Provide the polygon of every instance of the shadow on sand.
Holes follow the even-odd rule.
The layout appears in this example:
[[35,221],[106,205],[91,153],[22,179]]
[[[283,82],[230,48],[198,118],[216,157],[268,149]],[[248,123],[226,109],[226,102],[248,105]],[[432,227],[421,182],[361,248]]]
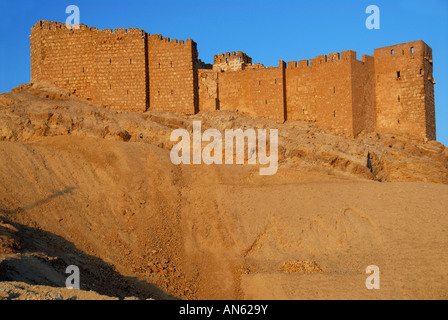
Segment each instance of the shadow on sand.
[[[4,225],[10,225],[18,230],[17,235],[19,239],[21,250],[10,254],[0,254],[0,281],[16,281],[23,282],[33,285],[43,285],[55,287],[66,287],[66,278],[70,275],[65,273],[66,269],[69,265],[77,265],[80,271],[80,290],[94,291],[100,294],[120,298],[130,297],[162,299],[174,299],[155,285],[132,277],[126,277],[117,272],[112,265],[96,257],[87,254],[79,249],[71,242],[55,234],[14,222],[5,217],[31,209],[49,201],[54,198],[71,192],[76,187],[69,187],[33,204],[13,210],[6,210],[0,209],[0,217]],[[12,232],[0,224],[0,235],[7,238]]]

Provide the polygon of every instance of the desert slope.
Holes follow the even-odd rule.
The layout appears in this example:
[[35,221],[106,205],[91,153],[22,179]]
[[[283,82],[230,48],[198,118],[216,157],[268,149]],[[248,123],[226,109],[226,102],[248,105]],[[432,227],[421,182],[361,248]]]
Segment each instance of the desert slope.
[[[187,117],[151,112],[142,114],[122,113],[94,107],[69,95],[66,91],[41,84],[28,84],[0,96],[0,281],[21,281],[32,285],[64,286],[66,265],[75,264],[81,268],[81,289],[113,297],[212,299],[423,299],[448,298],[448,221],[447,217],[448,193],[448,149],[440,144],[392,134],[366,134],[354,139],[336,136],[306,123],[277,124],[232,113],[212,112]],[[256,165],[173,165],[169,158],[171,131],[176,128],[191,129],[192,119],[202,121],[204,128],[278,128],[280,139],[280,168],[275,176],[260,176]],[[381,270],[381,290],[370,291],[365,288],[365,267],[376,264]],[[372,171],[367,166],[367,154],[371,155]]]

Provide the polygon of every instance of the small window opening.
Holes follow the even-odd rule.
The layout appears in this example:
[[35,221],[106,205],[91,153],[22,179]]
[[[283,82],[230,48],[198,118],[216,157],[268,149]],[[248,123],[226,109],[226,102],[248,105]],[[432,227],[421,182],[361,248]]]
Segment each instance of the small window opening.
[[159,61],[158,66],[158,68],[161,68],[161,65]]
[[111,65],[111,58],[109,62]]
[[420,69],[420,74],[423,74],[423,69]]
[[160,91],[158,91],[158,96],[160,96]]
[[171,60],[170,65],[172,68],[173,66],[173,62]]
[[398,124],[400,124],[400,120],[398,120]]
[[333,93],[335,93],[335,87],[333,87]]
[[228,58],[226,58],[226,63],[228,63]]
[[258,81],[258,85],[260,86],[261,85],[261,81]]
[[129,90],[126,90],[126,94],[129,94]]
[[414,53],[415,52],[414,47],[411,47],[411,53]]
[[130,64],[132,64],[132,59],[130,59]]
[[173,90],[171,90],[171,96],[173,94]]
[[397,71],[397,78],[401,78],[401,72],[399,71]]
[[391,54],[394,54],[394,50],[391,50]]
[[269,101],[265,100],[265,104],[268,104],[268,102]]
[[400,96],[398,96],[398,102],[402,101],[401,100]]
[[333,114],[334,118],[336,116],[336,112],[334,110]]
[[241,57],[239,57],[239,62],[241,62]]
[[83,74],[85,72],[85,68],[83,66]]

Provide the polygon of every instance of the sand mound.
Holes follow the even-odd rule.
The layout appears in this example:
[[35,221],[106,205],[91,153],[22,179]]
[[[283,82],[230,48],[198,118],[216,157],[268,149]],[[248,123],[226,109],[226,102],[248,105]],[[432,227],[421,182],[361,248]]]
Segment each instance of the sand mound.
[[[233,299],[286,299],[333,298],[338,299],[447,298],[448,260],[448,221],[445,214],[448,201],[448,149],[439,143],[422,141],[409,137],[370,133],[354,139],[336,136],[305,123],[278,124],[226,112],[209,112],[189,117],[153,112],[139,114],[118,112],[94,107],[69,95],[59,100],[45,97],[51,90],[31,84],[0,96],[0,101],[7,101],[0,109],[0,280],[17,281],[32,285],[63,287],[65,283],[65,268],[74,263],[81,270],[81,289],[110,297]],[[169,159],[170,133],[175,128],[192,129],[192,120],[201,120],[204,128],[279,128],[281,158],[278,173],[273,176],[260,176],[257,165],[174,166]],[[381,271],[381,291],[368,291],[365,286],[367,265],[378,265]]]

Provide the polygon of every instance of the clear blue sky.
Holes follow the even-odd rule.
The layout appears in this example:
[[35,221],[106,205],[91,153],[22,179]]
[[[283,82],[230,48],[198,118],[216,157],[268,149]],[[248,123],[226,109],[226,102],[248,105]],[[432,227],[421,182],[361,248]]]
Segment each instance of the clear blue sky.
[[[152,34],[156,33],[179,40],[191,38],[198,43],[199,56],[203,61],[212,63],[214,54],[232,51],[244,51],[256,62],[277,66],[279,59],[289,61],[313,58],[318,55],[347,50],[356,50],[360,59],[362,54],[372,55],[375,48],[416,40],[423,40],[433,48],[436,108],[437,140],[448,146],[448,0],[442,0],[306,0],[270,0],[211,0],[115,1],[95,0],[82,1],[72,0],[35,1],[27,0],[0,0],[0,9],[0,92],[5,92],[16,86],[30,81],[29,35],[31,26],[40,20],[66,21],[65,7],[74,3],[80,8],[81,23],[99,28],[123,28],[138,27]],[[381,9],[381,30],[369,30],[365,27],[366,7],[373,4]]]

